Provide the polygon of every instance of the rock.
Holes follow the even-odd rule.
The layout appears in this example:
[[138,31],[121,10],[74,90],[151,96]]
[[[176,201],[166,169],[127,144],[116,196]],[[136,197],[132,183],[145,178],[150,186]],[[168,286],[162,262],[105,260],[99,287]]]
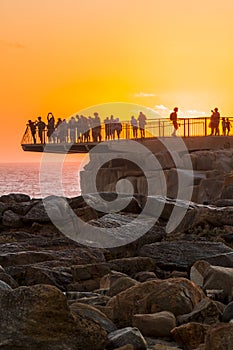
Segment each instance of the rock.
[[7,210],[3,213],[2,217],[2,221],[3,225],[4,225],[8,227],[16,228],[23,227],[22,216],[21,216],[17,214],[11,210]]
[[109,290],[107,294],[108,296],[112,297],[129,288],[138,284],[139,282],[127,276],[122,276],[113,282],[110,286]]
[[17,267],[12,267],[8,269],[9,274],[16,280],[19,285],[24,286],[30,286],[38,284],[45,284],[55,286],[61,290],[66,292],[67,286],[71,283],[72,279],[71,274],[61,270],[60,271],[53,269],[45,268],[38,266],[21,266]]
[[44,285],[38,285],[30,287],[20,287],[12,291],[1,291],[0,304],[1,313],[0,334],[1,344],[4,344],[4,349],[9,350],[15,349],[36,350],[62,350],[66,349],[75,350],[89,350],[93,349],[104,350],[107,340],[105,331],[97,323],[83,318],[77,315],[73,316],[68,307],[66,301],[66,297],[56,287]]
[[116,325],[109,319],[108,320],[107,316],[100,311],[94,307],[90,305],[77,302],[71,304],[70,309],[72,312],[72,314],[78,315],[83,318],[90,320],[99,324],[101,328],[105,329],[107,333],[111,333],[117,329]]
[[207,261],[201,260],[199,260],[194,263],[195,264],[191,267],[190,272],[190,280],[194,282],[197,285],[201,287],[203,287],[203,285],[204,275],[207,269],[210,265]]
[[107,305],[108,307],[112,308],[112,321],[121,327],[127,326],[132,324],[132,318],[134,314],[156,313],[162,311],[169,311],[175,314],[175,316],[191,312],[196,304],[205,297],[203,292],[189,280],[182,278],[172,278],[174,279],[162,280],[156,280],[148,281],[132,287],[122,292],[111,298]]
[[146,271],[142,271],[137,273],[136,273],[134,277],[137,281],[142,282],[144,282],[148,280],[158,279],[158,278],[154,272]]
[[109,263],[97,263],[99,264],[94,264],[78,265],[72,266],[72,273],[74,282],[78,282],[93,279],[99,278],[99,279],[110,272],[110,268]]
[[145,340],[140,332],[137,328],[128,327],[126,328],[120,329],[113,332],[108,335],[109,341],[108,346],[107,344],[107,349],[115,349],[115,348],[124,346],[129,344],[133,345],[134,349],[135,350],[145,350],[147,349],[147,345]]
[[12,290],[11,286],[4,282],[5,281],[0,280],[0,291],[5,290]]
[[206,335],[205,344],[205,350],[232,350],[233,338],[233,324],[226,324],[220,323],[211,327],[208,331]]
[[12,266],[25,265],[34,264],[40,262],[46,261],[53,260],[55,259],[54,255],[47,253],[49,252],[28,251],[24,251],[22,252],[0,254],[0,264],[5,267]]
[[43,201],[39,201],[38,203],[31,208],[23,218],[23,221],[26,223],[30,223],[34,222],[45,223],[50,222],[50,219],[44,207]]
[[139,255],[142,256],[153,258],[157,264],[159,266],[163,268],[169,268],[171,267],[179,269],[186,269],[198,260],[205,260],[209,262],[215,261],[217,265],[218,260],[223,260],[221,256],[226,256],[226,263],[233,264],[233,250],[222,243],[216,242],[205,242],[207,241],[200,242],[196,241],[191,243],[188,241],[180,240],[168,242],[166,241],[151,244],[143,246],[139,251]]
[[108,261],[108,263],[110,266],[111,270],[113,270],[121,272],[127,275],[132,276],[141,271],[154,271],[156,267],[156,263],[154,259],[146,257],[141,257],[136,256],[138,257],[134,257],[126,258],[116,259]]
[[173,329],[171,333],[176,342],[180,345],[186,349],[190,350],[195,349],[201,344],[204,343],[205,338],[206,334],[210,327],[210,326],[199,323],[187,323],[189,324],[182,325]]
[[211,202],[211,205],[218,207],[222,207],[233,206],[233,199],[225,198],[222,198],[218,199],[214,200],[216,201]]
[[0,202],[7,203],[7,204],[16,203],[14,202],[19,203],[26,202],[30,201],[30,197],[29,196],[25,194],[16,193],[12,193],[10,194],[1,196],[0,198]]
[[208,298],[204,298],[206,299],[203,299],[196,305],[191,313],[179,316],[177,317],[179,324],[192,322],[208,324],[209,325],[220,322],[220,318],[221,314],[217,306],[214,301],[213,301]]
[[222,319],[222,321],[227,323],[228,322],[233,319],[233,301],[229,303],[225,308],[223,312]]
[[96,307],[99,306],[106,306],[106,305],[110,299],[111,298],[105,295],[102,295],[98,293],[90,292],[67,292],[68,300],[68,304],[70,305],[76,302],[78,302],[84,304],[92,305]]
[[133,324],[132,322],[133,327],[134,327],[138,328],[143,335],[143,336],[154,337],[169,337],[170,335],[171,330],[176,327],[176,319],[173,313],[167,311],[164,311],[153,314],[137,314],[133,316]]
[[206,290],[212,289],[217,290],[223,290],[224,294],[230,297],[231,298],[232,297],[233,279],[233,268],[230,268],[218,266],[209,266],[206,271],[204,275],[203,288]]
[[126,344],[128,345],[125,345],[119,348],[118,348],[114,350],[134,350],[134,346],[130,344]]
[[233,184],[227,184],[229,185],[225,185],[222,190],[221,197],[223,199],[231,199],[232,201],[233,197]]
[[13,287],[13,289],[18,287],[18,283],[8,274],[3,270],[4,271],[0,270],[0,280],[4,282],[10,286],[12,289]]
[[155,345],[150,349],[155,350],[179,350],[181,349],[177,347],[172,345],[172,346],[161,344],[157,344]]
[[103,289],[109,289],[112,284],[117,280],[122,277],[129,277],[125,274],[117,271],[112,270],[111,272],[106,275],[103,276],[100,280],[100,288]]

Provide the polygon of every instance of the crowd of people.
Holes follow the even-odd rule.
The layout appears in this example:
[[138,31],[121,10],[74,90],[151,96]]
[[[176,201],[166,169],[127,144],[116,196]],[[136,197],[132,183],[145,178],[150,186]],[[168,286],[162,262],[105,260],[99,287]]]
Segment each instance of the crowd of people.
[[[38,117],[36,121],[29,120],[27,125],[30,129],[32,137],[34,143],[37,143],[37,135],[41,144],[45,143],[46,139],[46,135],[49,143],[64,143],[69,142],[73,143],[82,142],[98,142],[102,141],[103,133],[101,125],[101,120],[98,113],[96,111],[93,117],[87,117],[80,115],[72,116],[68,122],[66,119],[59,118],[56,122],[53,114],[50,111],[47,116],[47,123],[44,122],[41,117]],[[220,121],[221,123],[221,133],[225,136],[230,134],[231,124],[229,118],[221,117],[217,107],[211,113],[210,121],[208,126],[211,130],[210,135],[220,136]],[[104,126],[105,140],[113,140],[121,138],[122,124],[119,119],[111,115],[110,117],[106,117],[103,122]],[[137,118],[132,116],[129,124],[132,131],[132,136],[135,140],[139,138],[144,139],[145,137],[145,129],[147,122],[146,115],[142,112],[140,112]],[[170,115],[170,120],[174,129],[171,135],[175,137],[179,128],[178,117],[178,107],[175,107]]]
[[212,135],[219,136],[220,134],[220,120],[222,123],[222,135],[224,136],[229,135],[231,127],[231,124],[229,118],[222,117],[222,119],[221,120],[220,114],[218,110],[218,108],[216,108],[210,112],[213,114],[211,114],[209,126],[211,130],[211,137]]
[[[98,142],[102,141],[102,134],[101,121],[98,113],[94,112],[94,117],[87,117],[80,115],[72,116],[69,121],[59,118],[56,123],[53,113],[49,112],[47,116],[47,123],[43,122],[41,117],[37,117],[37,121],[28,120],[27,125],[30,129],[34,144],[37,144],[37,135],[38,135],[40,143],[45,143],[46,135],[49,143],[62,143],[69,142],[73,143],[80,142]],[[104,119],[105,140],[111,140],[120,139],[122,130],[122,124],[119,119],[112,115]],[[138,128],[140,131],[140,137],[144,139],[145,135],[146,116],[141,111],[137,119],[133,115],[131,118],[131,122],[134,138],[138,139]]]

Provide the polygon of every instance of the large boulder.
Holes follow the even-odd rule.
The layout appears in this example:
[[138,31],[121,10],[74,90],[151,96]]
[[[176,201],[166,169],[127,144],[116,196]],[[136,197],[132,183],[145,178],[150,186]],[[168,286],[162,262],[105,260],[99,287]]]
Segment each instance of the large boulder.
[[217,305],[215,302],[208,298],[204,298],[206,299],[203,299],[196,305],[191,313],[184,315],[178,316],[178,319],[179,323],[187,323],[192,322],[209,324],[209,325],[220,322],[220,320],[221,314]]
[[117,328],[115,324],[104,314],[99,310],[93,306],[79,302],[75,302],[71,304],[70,309],[71,310],[73,315],[77,315],[91,321],[98,323],[102,328],[106,330],[107,333],[110,333],[116,330],[117,330]]
[[77,314],[73,316],[67,305],[65,295],[55,287],[46,285],[37,285],[30,287],[20,287],[12,291],[0,291],[0,307],[1,311],[0,338],[5,350],[19,349],[32,350],[62,350],[66,349],[75,350],[88,350],[95,349],[104,350],[107,338],[105,331],[96,323],[81,317]]
[[127,289],[132,287],[133,286],[138,285],[139,282],[127,276],[122,276],[112,283],[107,294],[108,296],[112,297]]
[[205,271],[203,283],[203,287],[205,290],[209,290],[213,289],[218,290],[223,290],[224,294],[229,296],[230,297],[232,296],[233,280],[233,268],[230,268],[218,266],[209,266],[207,270]]
[[176,318],[173,313],[166,311],[156,313],[152,314],[137,314],[133,316],[133,321],[132,325],[140,330],[144,337],[145,336],[157,338],[155,337],[169,337],[170,335],[171,330],[176,327]]
[[11,275],[17,282],[21,286],[30,286],[38,284],[44,284],[56,286],[58,288],[63,291],[66,291],[67,287],[72,281],[72,277],[71,273],[65,271],[61,268],[54,269],[41,266],[31,265],[12,267],[8,270]]
[[174,278],[166,280],[156,280],[148,281],[132,287],[122,292],[111,298],[107,305],[108,307],[112,308],[112,321],[122,327],[131,325],[133,316],[135,314],[156,313],[162,311],[170,311],[176,316],[191,312],[197,303],[206,296],[204,294],[199,287],[195,286],[192,282],[184,278]]
[[168,267],[172,266],[173,268],[182,269],[186,269],[193,264],[198,260],[204,260],[208,261],[212,263],[214,261],[217,266],[219,260],[221,265],[222,256],[226,254],[226,260],[233,264],[233,249],[219,242],[197,241],[193,241],[193,242],[181,240],[175,241],[166,241],[149,244],[142,247],[139,252],[139,255],[142,256],[153,258],[157,264],[163,267]]
[[204,343],[205,337],[207,332],[210,327],[210,326],[199,323],[188,323],[175,328],[171,331],[172,336],[178,344],[182,346],[182,348],[190,350],[195,349],[201,344]]
[[205,344],[205,350],[232,350],[233,338],[233,324],[226,324],[220,323],[211,327],[208,331],[206,335]]

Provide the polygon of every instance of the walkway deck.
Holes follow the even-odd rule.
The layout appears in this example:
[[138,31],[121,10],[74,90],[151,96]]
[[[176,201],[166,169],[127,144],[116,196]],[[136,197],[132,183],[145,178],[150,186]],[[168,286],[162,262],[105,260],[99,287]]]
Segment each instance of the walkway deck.
[[[233,148],[233,138],[230,136],[207,136],[210,132],[208,126],[209,118],[184,118],[179,120],[179,126],[178,135],[183,138],[188,150],[191,151],[205,149]],[[22,140],[21,144],[23,151],[36,152],[63,153],[87,153],[99,143],[97,142],[93,142],[90,131],[90,142],[79,142],[82,140],[78,136],[78,130],[76,130],[76,138],[77,142],[70,142],[69,129],[66,138],[66,142],[60,144],[55,136],[50,143],[47,136],[47,130],[44,131],[43,138],[43,144],[39,143],[39,138],[36,134],[36,143],[33,143],[33,141],[30,129],[27,127]],[[171,139],[171,134],[173,130],[173,126],[169,119],[156,119],[152,120],[147,120],[147,124],[145,130],[145,139],[138,138],[136,141],[141,142],[147,147],[153,151],[159,151],[161,142],[157,138],[167,138]],[[122,130],[120,138],[122,140],[134,140],[132,128],[129,122],[122,122]],[[105,125],[101,125],[101,133],[102,141],[105,141]],[[109,151],[109,146],[103,143],[102,151]],[[140,132],[138,129],[138,135],[140,138]],[[220,124],[220,135],[222,132]]]

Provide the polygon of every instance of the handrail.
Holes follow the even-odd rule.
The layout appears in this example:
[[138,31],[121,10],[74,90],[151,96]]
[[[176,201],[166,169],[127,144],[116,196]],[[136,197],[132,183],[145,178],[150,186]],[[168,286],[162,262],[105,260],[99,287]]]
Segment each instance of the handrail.
[[[89,136],[87,137],[76,128],[72,136],[69,127],[67,127],[66,135],[61,139],[57,129],[49,139],[47,133],[48,131],[46,127],[43,132],[42,142],[43,144],[52,143],[91,143],[97,141],[109,139],[118,139],[116,130],[110,137],[106,136],[105,124],[101,124],[100,137],[95,141],[93,134],[93,129],[89,128]],[[212,130],[208,127],[209,121],[209,117],[198,117],[194,118],[178,118],[179,129],[178,130],[177,135],[182,137],[199,136],[208,136]],[[169,118],[161,118],[159,119],[147,119],[145,127],[145,138],[164,137],[171,136],[173,129],[173,125]],[[120,139],[141,139],[141,134],[140,129],[137,130],[137,136],[136,138],[130,121],[121,122],[122,126],[122,130],[120,134]],[[21,144],[34,144],[32,135],[29,126],[27,126],[21,142]],[[38,130],[36,130],[36,144],[40,144],[41,142],[39,137]],[[221,122],[219,126],[220,134],[222,134],[222,125]],[[232,123],[233,119],[229,118],[229,119]]]

